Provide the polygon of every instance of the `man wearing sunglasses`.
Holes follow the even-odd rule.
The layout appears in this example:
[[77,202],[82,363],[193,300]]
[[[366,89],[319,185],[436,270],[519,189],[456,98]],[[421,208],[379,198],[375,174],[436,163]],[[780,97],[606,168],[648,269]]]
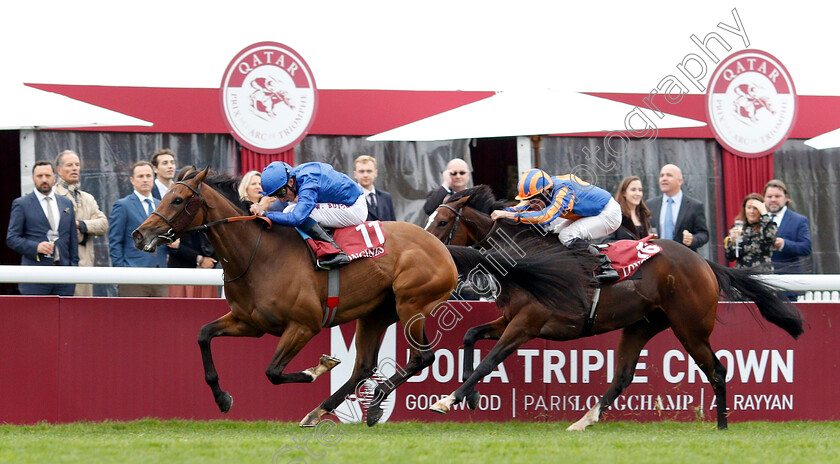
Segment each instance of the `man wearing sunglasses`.
[[367,206],[362,188],[348,176],[333,169],[331,165],[315,162],[304,163],[295,168],[283,162],[273,161],[263,171],[261,177],[262,188],[261,195],[273,197],[271,202],[279,200],[286,201],[290,204],[282,211],[265,211],[265,205],[262,201],[251,206],[251,213],[266,216],[274,223],[284,226],[296,227],[316,242],[315,246],[321,250],[326,250],[326,257],[318,260],[317,266],[327,270],[347,263],[351,260],[338,246],[323,227],[338,228],[358,225],[364,222],[368,214]]
[[429,192],[423,209],[426,214],[430,215],[451,195],[466,189],[471,177],[471,172],[466,162],[459,158],[455,158],[448,163],[445,170],[442,174],[442,185],[439,187]]

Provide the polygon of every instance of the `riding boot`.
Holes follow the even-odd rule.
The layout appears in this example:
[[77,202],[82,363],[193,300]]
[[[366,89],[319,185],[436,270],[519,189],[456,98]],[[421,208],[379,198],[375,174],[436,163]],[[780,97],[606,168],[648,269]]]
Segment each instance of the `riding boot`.
[[594,279],[595,282],[600,285],[612,283],[619,280],[620,276],[616,270],[612,268],[610,259],[606,254],[602,254],[597,247],[584,240],[576,237],[569,245],[569,249],[577,249],[588,252],[594,256],[598,256],[599,260]]
[[311,218],[307,218],[300,227],[306,234],[316,241],[326,242],[338,251],[335,255],[322,259],[318,259],[317,266],[324,269],[331,269],[349,263],[350,259],[339,247],[332,238],[321,225]]

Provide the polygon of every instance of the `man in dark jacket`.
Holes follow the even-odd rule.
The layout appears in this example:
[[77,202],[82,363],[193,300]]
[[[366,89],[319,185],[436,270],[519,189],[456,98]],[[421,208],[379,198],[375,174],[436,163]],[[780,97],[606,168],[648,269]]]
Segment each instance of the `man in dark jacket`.
[[394,221],[396,220],[392,198],[389,192],[374,187],[374,182],[378,174],[376,160],[372,157],[367,155],[363,155],[356,158],[354,162],[354,177],[364,191],[368,209],[367,220]]
[[683,181],[681,170],[673,164],[667,164],[660,169],[659,186],[664,196],[654,198],[649,204],[652,215],[651,224],[658,229],[660,238],[673,240],[681,243],[695,251],[707,243],[709,239],[709,234],[702,202],[689,197],[682,192],[681,188]]
[[442,174],[442,184],[439,188],[434,189],[429,192],[423,209],[426,214],[430,215],[451,195],[466,189],[469,183],[471,176],[471,172],[466,162],[459,158],[455,158],[448,163],[445,170]]
[[807,272],[803,265],[802,260],[811,254],[811,240],[808,218],[789,209],[790,201],[787,188],[782,181],[775,179],[767,183],[764,190],[765,203],[772,220],[778,225],[778,232],[773,247],[772,261],[775,274],[799,274]]
[[[73,202],[55,193],[53,189],[56,177],[53,165],[47,161],[37,161],[33,167],[32,177],[36,190],[28,195],[15,199],[12,204],[8,226],[6,243],[11,248],[22,255],[21,264],[28,266],[78,266],[79,259],[76,223]],[[23,295],[50,295],[73,296],[75,284],[20,283],[18,288]]]

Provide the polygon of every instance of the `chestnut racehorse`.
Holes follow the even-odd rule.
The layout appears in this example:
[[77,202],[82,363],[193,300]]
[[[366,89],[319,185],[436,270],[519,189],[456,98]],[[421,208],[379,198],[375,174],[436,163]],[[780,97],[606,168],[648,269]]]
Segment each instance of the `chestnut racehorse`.
[[[269,231],[255,220],[224,223],[225,219],[246,214],[237,206],[236,179],[208,178],[208,168],[189,179],[178,183],[165,195],[155,212],[133,234],[135,245],[144,251],[153,251],[159,245],[171,242],[189,229],[210,223],[219,224],[205,229],[224,269],[224,290],[231,312],[201,328],[198,338],[207,382],[221,411],[226,413],[232,405],[232,397],[220,387],[210,348],[211,339],[219,336],[258,337],[267,333],[279,337],[279,344],[265,374],[272,383],[311,382],[340,362],[328,356],[322,357],[318,366],[300,372],[284,373],[286,366],[311,338],[321,331],[328,291],[328,272],[316,272],[306,245],[293,228],[277,227]],[[446,247],[432,236],[415,225],[403,222],[385,222],[381,224],[386,236],[386,254],[375,259],[358,259],[340,269],[340,300],[335,318],[328,327],[356,320],[356,362],[350,379],[302,420],[300,426],[314,426],[353,393],[358,385],[374,373],[381,339],[387,327],[400,320],[413,340],[409,362],[373,392],[373,400],[367,411],[367,425],[374,425],[383,416],[380,404],[398,385],[433,362],[434,354],[431,350],[421,351],[416,346],[429,344],[422,323],[404,324],[410,320],[427,317],[436,305],[446,300],[457,283],[456,267]]]
[[[730,269],[704,259],[683,245],[670,240],[656,240],[662,251],[640,265],[641,280],[627,280],[603,287],[597,307],[597,316],[590,328],[584,329],[592,300],[593,290],[588,284],[595,262],[591,256],[579,255],[561,245],[555,235],[534,227],[490,220],[489,213],[504,206],[496,200],[488,186],[479,186],[455,194],[435,211],[425,229],[441,240],[458,246],[478,243],[485,249],[503,247],[517,249],[510,244],[536,240],[544,245],[545,262],[540,272],[553,272],[555,285],[512,285],[498,269],[507,265],[506,261],[497,259],[490,263],[484,254],[473,248],[450,247],[459,270],[474,268],[481,263],[502,284],[502,292],[496,303],[503,316],[492,322],[468,330],[464,339],[464,384],[452,394],[438,401],[431,409],[446,414],[452,405],[466,399],[473,410],[480,397],[473,387],[525,342],[535,338],[564,341],[622,329],[613,381],[600,401],[567,430],[582,430],[599,420],[601,415],[631,382],[641,350],[652,337],[670,327],[677,338],[709,379],[717,401],[717,428],[727,428],[725,383],[726,369],[710,346],[709,339],[714,326],[720,293],[753,301],[762,316],[796,338],[803,332],[803,321],[799,312],[778,289],[768,286],[746,270]],[[499,340],[473,372],[473,350],[476,340]],[[522,249],[506,254],[515,258],[522,255]]]

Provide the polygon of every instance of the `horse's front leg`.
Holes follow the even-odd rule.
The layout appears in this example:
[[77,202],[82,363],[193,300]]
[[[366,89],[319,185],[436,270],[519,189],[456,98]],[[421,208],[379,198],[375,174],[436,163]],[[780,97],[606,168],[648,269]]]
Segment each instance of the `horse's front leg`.
[[[288,374],[282,372],[287,365],[300,351],[317,332],[309,327],[296,323],[291,323],[283,332],[273,357],[266,371],[266,375],[270,382],[276,385],[284,383],[308,383],[314,381],[317,376],[313,371],[319,368],[312,368],[299,372]],[[322,363],[324,359],[322,356]]]
[[230,409],[233,402],[231,395],[220,388],[216,369],[213,361],[210,342],[215,337],[225,336],[244,337],[258,337],[264,333],[255,329],[248,324],[234,317],[231,312],[215,321],[205,325],[200,330],[198,340],[201,352],[206,382],[210,386],[216,402],[221,412],[226,414]]
[[363,317],[357,320],[355,337],[356,357],[354,368],[348,380],[330,396],[304,418],[300,423],[301,427],[314,427],[321,421],[321,417],[332,412],[337,408],[351,395],[357,392],[365,380],[372,376],[376,368],[377,358],[381,339],[387,328],[394,321],[384,318],[380,315]]
[[[477,340],[498,340],[509,322],[503,316],[495,321],[469,329],[466,333],[463,340],[464,346],[464,370],[462,380],[463,383],[471,376],[474,370],[474,347]],[[474,411],[478,406],[481,396],[474,388],[467,392],[466,398],[468,407]]]

